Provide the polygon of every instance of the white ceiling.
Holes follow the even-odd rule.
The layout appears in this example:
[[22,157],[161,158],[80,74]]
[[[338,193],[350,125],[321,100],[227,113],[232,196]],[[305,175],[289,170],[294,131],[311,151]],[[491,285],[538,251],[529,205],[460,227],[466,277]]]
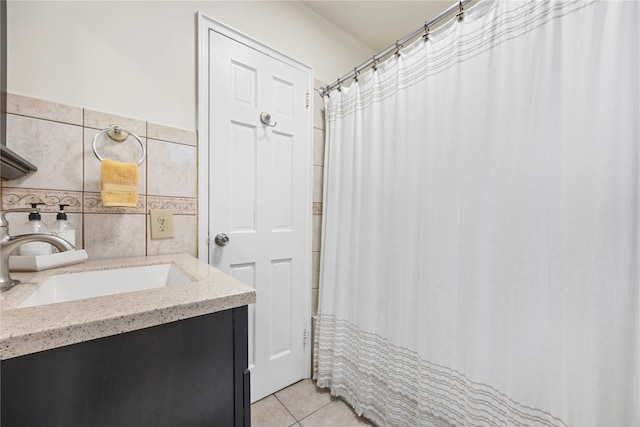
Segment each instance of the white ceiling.
[[303,4],[356,39],[376,53],[381,51],[440,13],[456,2],[451,0],[445,1],[438,0],[390,1],[344,0],[340,1],[332,0],[300,0]]

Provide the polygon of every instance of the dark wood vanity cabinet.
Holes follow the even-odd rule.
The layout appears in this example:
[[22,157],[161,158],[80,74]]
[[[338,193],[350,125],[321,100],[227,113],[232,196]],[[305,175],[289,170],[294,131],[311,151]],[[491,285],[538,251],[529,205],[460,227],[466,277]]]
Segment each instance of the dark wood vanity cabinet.
[[132,427],[190,426],[250,426],[250,401],[248,359],[247,306],[187,319],[5,360],[0,363],[1,427],[25,426]]

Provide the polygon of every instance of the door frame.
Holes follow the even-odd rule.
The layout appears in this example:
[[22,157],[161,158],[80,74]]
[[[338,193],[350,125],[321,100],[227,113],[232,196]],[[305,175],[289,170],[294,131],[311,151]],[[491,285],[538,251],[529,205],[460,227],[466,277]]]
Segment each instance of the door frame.
[[[214,31],[306,73],[308,77],[307,89],[307,102],[309,114],[309,122],[306,134],[306,141],[310,144],[309,155],[307,161],[308,168],[307,179],[308,190],[306,200],[302,201],[309,207],[304,223],[307,250],[303,257],[307,266],[305,275],[304,296],[303,307],[305,322],[304,328],[307,332],[307,337],[311,336],[312,244],[312,206],[313,184],[312,161],[313,151],[313,68],[272,48],[261,42],[229,26],[198,12],[197,17],[198,22],[197,87],[197,99],[198,187],[198,258],[210,265],[211,258],[210,245],[212,241],[209,228],[210,204],[209,195],[210,191],[209,146],[210,137],[214,131],[210,128],[209,121],[210,112],[209,107],[209,59],[210,45],[209,32]],[[307,338],[304,353],[305,378],[311,377],[311,339]],[[257,295],[258,302],[261,296]]]

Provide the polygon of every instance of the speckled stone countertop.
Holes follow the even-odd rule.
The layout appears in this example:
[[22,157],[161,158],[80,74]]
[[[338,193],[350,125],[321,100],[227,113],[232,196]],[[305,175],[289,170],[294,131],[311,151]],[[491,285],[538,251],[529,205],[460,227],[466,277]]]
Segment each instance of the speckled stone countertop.
[[[220,311],[254,303],[256,298],[255,290],[224,273],[189,255],[181,254],[87,261],[81,264],[34,273],[12,273],[12,277],[24,282],[0,295],[1,304],[0,319],[0,359],[6,359],[72,344]],[[33,307],[17,308],[29,295],[51,276],[57,274],[143,266],[173,263],[192,279],[192,283]]]

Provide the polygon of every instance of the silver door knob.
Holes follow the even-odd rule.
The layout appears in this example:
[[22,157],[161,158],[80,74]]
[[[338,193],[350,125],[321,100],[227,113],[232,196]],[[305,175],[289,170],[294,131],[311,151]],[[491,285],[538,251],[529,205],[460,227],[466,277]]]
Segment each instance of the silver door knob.
[[220,233],[215,236],[214,241],[216,245],[222,247],[226,246],[229,242],[230,241],[229,237],[225,234],[224,233]]
[[277,124],[277,122],[275,122],[271,123],[271,114],[267,112],[262,112],[260,115],[260,119],[263,124],[268,126],[271,127],[275,127]]

